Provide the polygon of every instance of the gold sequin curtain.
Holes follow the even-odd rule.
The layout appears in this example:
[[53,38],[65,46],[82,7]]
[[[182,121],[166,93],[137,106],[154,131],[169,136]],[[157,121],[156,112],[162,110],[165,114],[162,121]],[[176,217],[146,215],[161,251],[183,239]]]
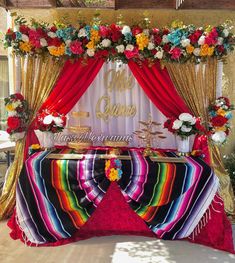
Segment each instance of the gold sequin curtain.
[[[45,57],[41,56],[27,56],[21,59],[22,79],[22,86],[21,91],[26,100],[28,101],[31,112],[30,120],[29,123],[31,123],[34,118],[36,113],[49,95],[58,77],[63,65],[63,60],[56,60],[50,56]],[[16,187],[17,181],[23,165],[24,160],[25,138],[21,140],[17,141],[15,151],[15,157],[13,162],[9,169],[4,186],[0,200],[0,220],[9,217],[12,213],[15,206]]]
[[[177,90],[189,108],[195,116],[200,116],[205,123],[208,121],[208,108],[209,104],[213,103],[216,98],[217,65],[218,61],[214,58],[210,58],[207,62],[198,64],[196,66],[192,63],[179,64],[167,63],[166,67]],[[215,173],[219,178],[220,182],[220,194],[224,201],[226,213],[234,214],[234,195],[231,184],[230,178],[226,171],[222,162],[222,158],[218,147],[210,143],[209,142],[210,154],[212,163]]]

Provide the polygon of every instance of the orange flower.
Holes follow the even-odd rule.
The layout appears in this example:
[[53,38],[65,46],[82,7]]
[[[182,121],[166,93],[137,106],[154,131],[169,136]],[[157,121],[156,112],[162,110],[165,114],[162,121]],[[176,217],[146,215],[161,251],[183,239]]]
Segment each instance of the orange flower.
[[62,44],[58,47],[53,47],[55,46],[51,47],[48,47],[49,53],[54,56],[58,56],[57,57],[61,56],[65,54],[65,45],[64,43]]
[[90,32],[91,33],[91,37],[90,40],[94,42],[99,42],[100,38],[99,31],[96,30],[92,28]]
[[219,115],[223,116],[223,118],[226,114],[226,113],[223,109],[219,108],[216,113]]
[[209,47],[208,44],[203,44],[205,45],[202,45],[200,52],[200,56],[207,56],[208,55],[208,51]]
[[212,56],[214,52],[215,47],[214,49],[214,47],[209,47],[208,50],[208,56]]
[[136,35],[136,42],[138,46],[139,51],[140,50],[144,50],[143,49],[148,46],[149,42],[149,40],[148,36],[147,36],[143,33],[139,33],[141,34]]
[[30,52],[32,48],[31,44],[28,42],[20,42],[19,48],[23,51],[26,52]]
[[186,48],[186,50],[188,54],[192,54],[195,48],[191,45],[188,45]]
[[92,41],[88,42],[89,43],[85,46],[89,49],[94,49],[95,47],[95,42],[91,40]]

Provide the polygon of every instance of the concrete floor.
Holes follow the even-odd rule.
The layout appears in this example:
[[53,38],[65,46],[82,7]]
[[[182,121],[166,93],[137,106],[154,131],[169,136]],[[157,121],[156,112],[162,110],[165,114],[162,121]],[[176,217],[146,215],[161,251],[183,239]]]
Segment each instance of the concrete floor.
[[[209,248],[204,246],[192,244],[185,241],[166,241],[143,237],[119,236],[115,236],[96,238],[78,242],[59,247],[49,247],[37,248],[27,247],[22,243],[19,240],[15,241],[10,238],[8,234],[9,230],[5,222],[0,222],[0,263],[23,263],[27,262],[38,263],[107,263],[190,263],[235,263],[235,255]],[[235,233],[235,225],[234,227],[234,235]]]

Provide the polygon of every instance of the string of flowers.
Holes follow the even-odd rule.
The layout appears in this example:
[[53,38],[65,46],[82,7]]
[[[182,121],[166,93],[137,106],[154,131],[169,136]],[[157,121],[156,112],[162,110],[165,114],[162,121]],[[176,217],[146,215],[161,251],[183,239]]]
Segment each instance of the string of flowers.
[[234,49],[235,39],[234,34],[231,32],[232,28],[228,22],[218,26],[197,27],[193,25],[185,25],[180,22],[174,22],[171,27],[157,28],[156,27],[150,28],[149,23],[133,25],[133,26],[119,24],[119,23],[108,25],[95,22],[88,24],[81,23],[77,28],[71,25],[67,25],[56,23],[51,26],[47,24],[41,24],[34,21],[29,25],[24,18],[19,17],[15,20],[16,30],[9,28],[5,35],[5,48],[12,47],[14,53],[22,56],[40,54],[49,54],[57,58],[64,56],[71,58],[101,58],[107,61],[113,61],[118,60],[127,63],[130,59],[138,61],[142,61],[146,59],[153,62],[159,60],[182,63],[191,60],[197,63],[205,60],[209,57],[214,57],[221,59]]
[[106,160],[105,165],[105,174],[107,178],[111,181],[116,181],[120,179],[123,173],[121,169],[122,165],[120,160],[118,159],[112,158],[108,160]]
[[200,118],[197,118],[188,113],[181,113],[178,118],[173,118],[167,119],[165,123],[164,124],[164,128],[168,129],[168,131],[179,136],[184,139],[185,138],[191,135],[199,133],[203,133],[205,132],[205,128],[201,125],[201,121]]
[[35,129],[39,129],[41,131],[48,131],[54,133],[62,132],[66,124],[66,116],[55,111],[52,111],[48,109],[46,109],[37,114],[35,124]]
[[4,99],[8,117],[7,120],[7,127],[8,125],[7,131],[10,135],[11,140],[15,141],[23,138],[27,129],[29,119],[29,115],[30,115],[28,103],[20,93],[15,93]]
[[220,145],[226,143],[231,128],[230,121],[232,118],[232,110],[234,110],[234,106],[230,103],[229,99],[225,97],[220,97],[215,100],[215,101],[209,108],[209,131],[208,135],[209,135],[213,143]]

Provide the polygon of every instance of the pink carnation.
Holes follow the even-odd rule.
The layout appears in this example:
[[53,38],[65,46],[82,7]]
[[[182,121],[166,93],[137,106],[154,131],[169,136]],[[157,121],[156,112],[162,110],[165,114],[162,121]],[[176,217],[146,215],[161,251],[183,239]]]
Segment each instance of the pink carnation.
[[76,40],[72,42],[71,41],[70,48],[71,52],[74,54],[82,54],[84,51],[82,47],[82,43],[77,40]]
[[174,49],[173,47],[172,51],[171,49],[169,53],[171,54],[171,58],[175,60],[179,59],[182,54],[182,52],[180,48],[175,47]]
[[127,59],[130,59],[134,57],[138,56],[138,49],[135,47],[132,51],[129,50],[125,50],[124,53]]

